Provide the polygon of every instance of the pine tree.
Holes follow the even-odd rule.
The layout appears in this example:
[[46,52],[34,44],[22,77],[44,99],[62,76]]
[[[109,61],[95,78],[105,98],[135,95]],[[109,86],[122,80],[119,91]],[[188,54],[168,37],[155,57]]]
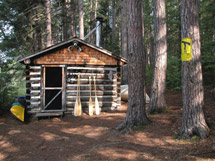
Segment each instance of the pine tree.
[[180,139],[186,139],[192,137],[193,135],[197,135],[201,138],[206,138],[209,134],[209,129],[206,122],[203,110],[204,104],[204,94],[202,72],[200,56],[201,57],[200,33],[199,26],[199,18],[198,1],[196,0],[189,1],[181,0],[181,38],[191,38],[192,42],[192,60],[188,61],[182,61],[182,86],[183,108],[182,125],[180,135]]
[[149,107],[148,112],[152,113],[157,111],[162,108],[166,108],[167,107],[164,95],[166,84],[166,79],[167,59],[167,40],[166,36],[167,32],[166,25],[166,15],[165,4],[165,0],[154,0],[154,48],[154,52],[155,60],[153,76],[152,83],[150,99],[150,103]]
[[145,88],[145,59],[143,47],[142,26],[142,5],[140,0],[129,0],[127,4],[128,9],[128,13],[130,13],[130,15],[128,19],[128,41],[129,39],[128,48],[128,75],[129,89],[128,106],[126,118],[124,120],[117,128],[117,129],[122,130],[127,132],[135,126],[141,126],[147,124],[148,124],[149,121],[146,115],[145,108],[145,98],[144,94]]

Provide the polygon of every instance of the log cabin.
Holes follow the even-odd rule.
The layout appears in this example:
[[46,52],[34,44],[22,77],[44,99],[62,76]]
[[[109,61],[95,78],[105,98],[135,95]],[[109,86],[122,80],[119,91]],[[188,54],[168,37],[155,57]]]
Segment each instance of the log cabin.
[[[27,110],[29,114],[36,114],[36,116],[49,116],[73,112],[77,93],[77,79],[80,74],[80,92],[81,102],[84,112],[88,107],[90,92],[92,95],[92,99],[94,102],[95,96],[95,89],[96,91],[97,97],[102,111],[109,110],[114,110],[120,108],[121,102],[121,95],[120,91],[121,79],[121,66],[127,63],[127,60],[113,54],[109,51],[94,45],[87,43],[87,42],[77,38],[72,38],[71,40],[54,45],[36,53],[27,56],[20,59],[19,62],[26,66],[26,90]],[[96,90],[92,81],[92,91],[89,90],[89,77],[93,78],[95,75]]]

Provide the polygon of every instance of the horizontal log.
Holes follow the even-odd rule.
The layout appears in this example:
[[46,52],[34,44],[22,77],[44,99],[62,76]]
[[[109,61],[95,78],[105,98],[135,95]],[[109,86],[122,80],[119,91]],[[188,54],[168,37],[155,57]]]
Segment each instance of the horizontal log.
[[[96,76],[96,79],[103,79],[110,80],[117,79],[117,74],[114,74],[110,79],[107,74],[97,75],[95,74],[97,73],[90,73],[94,75],[91,75],[92,81],[94,79],[93,76]],[[78,77],[78,75],[67,74],[67,78],[72,79],[70,78],[74,78],[77,79]],[[80,74],[80,79],[89,79],[89,75],[83,75],[85,74],[81,75]]]
[[41,66],[29,66],[30,69],[35,69],[40,70],[41,68]]
[[[101,106],[101,111],[113,111],[119,109],[117,107],[119,106],[111,106],[113,107],[107,106],[108,107],[103,106],[102,108]],[[67,107],[65,113],[70,113],[74,114],[74,108],[72,107]],[[88,107],[83,107],[82,109],[84,113],[88,113]]]
[[40,101],[34,102],[30,101],[30,105],[35,106],[39,106],[41,102]]
[[78,69],[83,70],[83,69],[86,70],[96,70],[100,71],[98,70],[102,71],[104,70],[107,71],[117,71],[117,68],[112,68],[108,67],[110,68],[106,67],[102,68],[103,67],[98,68],[100,67],[67,67],[67,70],[74,70]]
[[[103,87],[115,87],[118,85],[114,84],[106,84],[108,85],[104,84],[96,84],[96,88]],[[67,87],[77,87],[77,84],[67,84]],[[89,87],[89,84],[80,84],[80,87]],[[94,87],[94,85],[91,86]]]
[[[111,79],[113,80],[107,79],[96,79],[96,84],[102,84],[100,83],[105,84],[117,84],[117,79]],[[71,84],[69,83],[73,84],[77,84],[77,79],[73,78],[68,78],[67,81],[68,84]],[[89,79],[80,79],[80,83],[83,84],[89,84]],[[91,81],[91,84],[95,83],[94,82],[93,78]]]
[[40,108],[35,108],[37,109],[31,108],[29,107],[28,113],[30,114],[34,114],[40,112]]
[[[104,91],[96,91],[96,93],[98,96],[107,95],[115,95],[118,93],[116,91],[112,90],[106,90]],[[67,90],[66,92],[68,96],[76,96],[77,95],[77,91],[75,90]],[[90,90],[83,90],[85,91],[80,91],[80,95],[83,96],[89,96],[90,94]],[[91,91],[91,94],[92,96],[96,94],[95,93],[94,91]]]
[[[109,74],[101,73],[85,73],[81,72],[83,73],[79,72],[81,73],[72,73],[73,74],[67,73],[67,75],[74,75],[78,76],[80,74],[80,76],[87,76],[85,75],[90,76],[97,76],[95,77],[100,76],[104,76]],[[118,74],[113,74],[113,76],[116,76]]]
[[31,90],[30,93],[40,93],[40,90]]
[[40,81],[41,79],[41,77],[32,77],[31,76],[30,81]]
[[38,96],[31,96],[31,99],[40,99],[42,97]]
[[[100,108],[105,107],[116,107],[118,104],[115,102],[99,102],[99,104]],[[67,101],[66,105],[69,107],[74,107],[75,106],[75,102]],[[87,102],[81,102],[82,108],[86,107],[86,109],[89,105],[89,103]]]
[[40,87],[41,84],[40,83],[36,84],[33,84],[32,82],[31,87],[34,88]]
[[30,72],[29,75],[32,76],[36,76],[41,75],[41,72]]
[[30,103],[36,102],[40,101],[40,98],[32,98],[31,96],[30,101]]
[[[116,86],[112,85],[102,85],[100,86],[96,86],[96,90],[102,90],[100,91],[111,90],[116,90]],[[67,85],[67,90],[77,90],[77,85]],[[86,86],[82,85],[80,87],[80,91],[85,90],[89,90],[89,88],[90,90],[89,85],[84,85]],[[93,85],[91,89],[94,90],[94,86]]]
[[[112,101],[110,102],[114,101],[117,101],[117,97],[115,96],[97,96],[99,102],[106,101]],[[75,101],[76,100],[76,96],[67,96],[66,100],[69,101]],[[89,96],[80,96],[81,101],[89,101]],[[92,100],[94,101],[95,100],[95,96],[92,96]]]

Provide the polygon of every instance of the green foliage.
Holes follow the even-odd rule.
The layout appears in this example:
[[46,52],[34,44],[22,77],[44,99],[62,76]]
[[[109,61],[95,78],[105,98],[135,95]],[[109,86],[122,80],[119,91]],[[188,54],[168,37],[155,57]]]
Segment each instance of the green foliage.
[[[174,90],[172,91],[177,91],[181,90],[181,62],[179,58],[175,56],[168,56],[167,71],[166,85],[167,89]],[[146,82],[147,86],[150,86],[151,84],[153,72],[152,68],[149,64],[146,69]]]
[[11,105],[16,97],[18,96],[25,95],[25,87],[24,70],[17,61],[13,61],[9,60],[9,61],[3,63],[3,61],[0,66],[1,70],[0,75],[0,113],[6,111],[7,111],[10,109]]
[[147,86],[151,86],[152,77],[153,71],[151,65],[147,65],[146,70],[146,84]]
[[215,18],[215,9],[214,2],[212,1],[200,1],[200,29],[201,39],[202,59],[203,75],[204,85],[206,85],[215,86],[215,61],[215,22],[214,24]]
[[167,28],[167,37],[168,51],[168,55],[172,55],[177,56],[180,54],[180,47],[181,33],[180,14],[180,10],[178,0],[167,0],[166,3],[166,10]]
[[207,85],[215,86],[215,71],[214,73],[215,69],[215,56],[210,54],[210,53],[205,52],[204,54],[203,52],[202,58],[203,74],[203,76],[204,84]]
[[175,90],[175,91],[180,90],[181,90],[181,68],[180,70],[181,63],[179,58],[175,56],[168,56],[167,73],[166,85],[168,89]]

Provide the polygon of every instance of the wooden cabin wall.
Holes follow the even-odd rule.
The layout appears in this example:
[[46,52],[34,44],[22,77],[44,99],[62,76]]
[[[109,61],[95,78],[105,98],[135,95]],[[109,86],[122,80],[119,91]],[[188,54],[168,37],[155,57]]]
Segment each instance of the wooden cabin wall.
[[116,59],[112,57],[102,53],[94,49],[90,48],[86,46],[82,46],[82,52],[80,52],[75,48],[71,48],[71,51],[68,51],[68,48],[64,48],[53,52],[53,53],[48,54],[35,59],[33,60],[34,64],[58,64],[68,64],[68,65],[72,64],[81,65],[85,64],[90,65],[104,65],[102,66],[109,65],[117,65],[117,61]]
[[103,67],[93,66],[88,67],[74,66],[68,65],[67,68],[67,80],[66,97],[67,111],[73,111],[73,110],[75,103],[77,92],[77,80],[79,72],[80,74],[80,93],[82,106],[84,110],[87,110],[90,94],[89,81],[89,77],[91,77],[91,86],[92,92],[91,92],[93,103],[95,99],[95,95],[94,80],[93,78],[95,75],[96,79],[96,93],[98,98],[99,104],[102,110],[111,110],[115,109],[120,106],[119,101],[122,97],[117,93],[118,91],[118,87],[119,75],[117,66],[101,66]]
[[41,107],[41,96],[42,98],[41,86],[42,82],[41,84],[42,79],[41,78],[42,74],[42,70],[41,66],[31,66],[27,65],[26,68],[26,97],[28,112],[30,113],[34,113],[40,111]]
[[[78,73],[80,73],[81,83],[81,91],[80,91],[82,107],[86,111],[88,107],[88,103],[90,94],[89,85],[89,76],[91,76],[91,87],[92,91],[91,93],[93,102],[94,102],[95,96],[94,82],[93,77],[96,76],[96,87],[97,91],[96,92],[99,102],[99,104],[103,111],[108,110],[113,110],[120,107],[121,103],[121,99],[120,88],[121,83],[120,66],[93,66],[87,67],[71,65],[67,65],[65,68],[65,72],[66,82],[65,96],[66,111],[71,112],[73,111],[77,93],[77,83]],[[42,100],[43,94],[42,89],[43,73],[41,64],[34,66],[26,66],[26,94],[28,113],[36,113],[42,111]]]

